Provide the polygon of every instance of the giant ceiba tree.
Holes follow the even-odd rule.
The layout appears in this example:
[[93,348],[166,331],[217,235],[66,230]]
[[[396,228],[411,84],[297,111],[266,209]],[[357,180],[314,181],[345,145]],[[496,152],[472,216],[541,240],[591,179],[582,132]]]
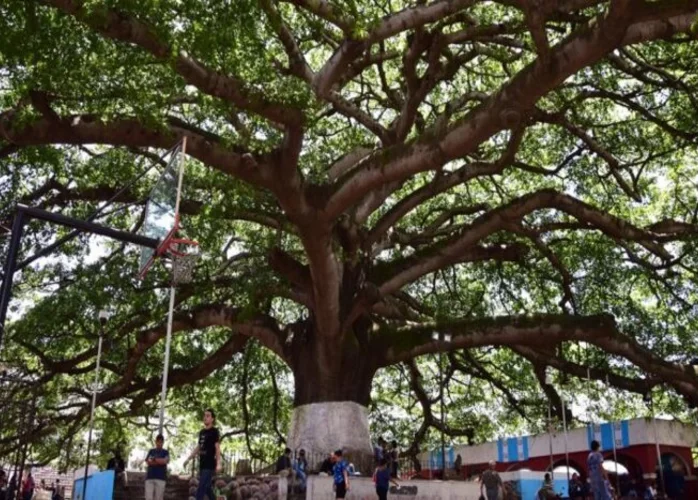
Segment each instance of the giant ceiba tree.
[[[448,351],[450,367],[490,381],[515,403],[516,376],[490,358],[503,351],[517,356],[555,402],[555,390],[543,382],[546,366],[574,377],[590,377],[639,394],[664,383],[691,404],[698,405],[698,378],[688,365],[695,352],[698,211],[696,153],[698,113],[698,44],[692,27],[698,8],[697,0],[413,0],[239,0],[235,1],[113,0],[5,0],[0,8],[1,78],[0,150],[3,166],[3,226],[9,226],[11,202],[18,201],[84,217],[100,203],[111,198],[161,153],[186,136],[189,157],[183,209],[187,235],[203,243],[196,282],[181,289],[175,330],[181,351],[174,359],[171,387],[183,387],[209,376],[254,340],[289,366],[295,380],[294,415],[288,443],[323,452],[335,445],[362,452],[369,449],[366,412],[376,371],[399,364],[407,367],[418,397],[429,408],[415,358]],[[96,350],[92,335],[94,311],[107,303],[116,310],[105,365],[110,374],[98,404],[125,399],[135,414],[158,394],[164,324],[163,275],[134,287],[135,249],[104,245],[100,253],[83,238],[63,246],[50,262],[23,272],[16,291],[25,308],[15,315],[6,349],[25,358],[42,384],[56,384],[67,399],[54,401],[55,413],[34,436],[63,424],[78,429],[87,414],[84,389],[74,383],[90,371]],[[101,221],[122,228],[137,229],[150,176],[118,195],[115,206]],[[35,226],[24,241],[24,257],[61,235],[55,228]],[[427,425],[442,426],[429,409]],[[327,416],[334,425],[316,425]]]

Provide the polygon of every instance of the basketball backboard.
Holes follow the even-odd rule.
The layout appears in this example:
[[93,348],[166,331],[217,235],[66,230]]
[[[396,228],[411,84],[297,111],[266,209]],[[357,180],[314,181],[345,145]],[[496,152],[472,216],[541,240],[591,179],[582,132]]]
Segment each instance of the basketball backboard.
[[[178,200],[181,188],[182,150],[182,144],[180,144],[170,153],[167,165],[151,192],[146,205],[144,221],[139,234],[158,240],[162,244],[175,235],[179,225]],[[144,278],[159,252],[161,247],[156,250],[142,246],[139,263],[139,278]]]

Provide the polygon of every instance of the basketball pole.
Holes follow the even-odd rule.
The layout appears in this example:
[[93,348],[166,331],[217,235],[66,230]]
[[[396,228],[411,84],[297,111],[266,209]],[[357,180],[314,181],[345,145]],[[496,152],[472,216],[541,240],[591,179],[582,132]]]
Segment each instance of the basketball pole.
[[[168,376],[170,357],[171,342],[176,291],[173,277],[171,282],[169,304],[164,365],[163,370],[159,422],[159,434],[163,434],[166,396],[168,384]],[[175,207],[175,228],[178,224],[179,213],[184,167],[184,161],[186,153],[186,136],[183,136],[182,143],[176,200]]]

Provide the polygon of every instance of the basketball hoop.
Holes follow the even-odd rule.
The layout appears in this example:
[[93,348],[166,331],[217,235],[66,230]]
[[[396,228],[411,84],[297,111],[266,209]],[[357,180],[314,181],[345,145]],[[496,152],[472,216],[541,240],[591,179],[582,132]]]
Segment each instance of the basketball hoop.
[[[197,242],[176,237],[180,227],[180,206],[186,149],[186,136],[184,136],[180,144],[174,148],[167,166],[148,197],[141,233],[162,243],[154,250],[147,247],[142,248],[139,265],[139,278],[143,279],[157,258],[168,257],[171,262],[172,279],[170,285],[170,294],[167,321],[167,329],[159,417],[159,433],[163,432],[172,333],[176,288],[178,284],[190,283],[193,278],[193,272],[199,257]],[[191,252],[179,251],[186,246],[193,247]]]
[[173,274],[172,279],[175,284],[183,284],[190,283],[193,278],[193,271],[198,261],[199,255],[197,254],[187,254],[189,255],[175,256],[173,259],[173,268],[172,266]]
[[[193,272],[200,256],[198,252],[198,243],[192,240],[173,238],[168,238],[157,251],[159,256],[168,256],[171,261],[172,284],[175,285],[190,283],[193,278]],[[180,250],[184,246],[194,247],[192,252],[184,252]]]

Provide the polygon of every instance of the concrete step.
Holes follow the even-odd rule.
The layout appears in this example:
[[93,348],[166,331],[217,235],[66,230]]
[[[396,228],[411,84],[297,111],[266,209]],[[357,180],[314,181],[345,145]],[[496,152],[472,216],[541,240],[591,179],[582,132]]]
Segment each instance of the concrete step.
[[[119,482],[115,487],[113,500],[145,500],[145,473],[133,472],[128,472],[128,487],[126,490]],[[168,477],[166,485],[165,500],[188,500],[189,496],[189,477],[183,477],[172,475]]]

